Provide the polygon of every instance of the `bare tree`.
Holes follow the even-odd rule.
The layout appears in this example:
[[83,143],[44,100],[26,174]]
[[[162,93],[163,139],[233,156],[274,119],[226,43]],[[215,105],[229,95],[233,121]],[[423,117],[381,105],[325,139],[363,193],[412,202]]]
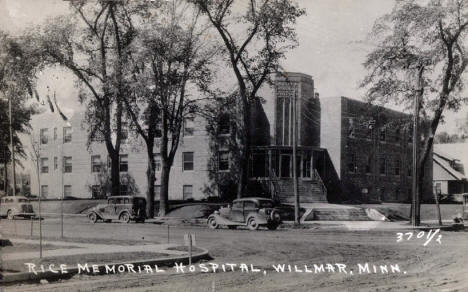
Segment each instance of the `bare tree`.
[[[377,40],[377,47],[368,55],[364,66],[370,72],[361,85],[368,89],[367,96],[370,101],[380,100],[385,103],[390,102],[410,107],[417,100],[421,101],[417,107],[422,115],[426,126],[422,137],[421,154],[418,162],[419,184],[421,190],[424,174],[424,166],[430,155],[434,141],[434,137],[445,110],[458,110],[465,99],[460,96],[464,86],[462,79],[468,63],[467,46],[468,20],[468,0],[458,0],[427,1],[423,3],[415,0],[398,0],[392,12],[384,16],[376,21],[371,36]],[[414,213],[419,214],[419,205]],[[420,218],[415,219],[418,223]]]
[[238,88],[237,109],[237,124],[238,133],[237,138],[240,146],[238,183],[237,196],[241,197],[247,181],[248,167],[248,160],[250,155],[251,139],[251,133],[249,125],[251,117],[251,107],[258,99],[257,92],[264,83],[269,81],[272,74],[278,71],[280,61],[285,57],[285,53],[297,45],[296,35],[294,25],[298,17],[302,16],[306,12],[288,0],[249,0],[246,10],[241,6],[237,6],[239,13],[234,12],[234,0],[215,0],[211,1],[199,0],[191,0],[208,18],[222,40],[227,61],[232,69],[236,79]]

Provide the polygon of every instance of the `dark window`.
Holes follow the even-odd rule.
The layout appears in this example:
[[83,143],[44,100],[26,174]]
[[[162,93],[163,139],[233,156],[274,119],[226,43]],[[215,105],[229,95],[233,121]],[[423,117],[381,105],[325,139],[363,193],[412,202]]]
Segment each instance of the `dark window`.
[[229,170],[230,166],[230,162],[229,153],[228,151],[221,151],[219,154],[218,169],[221,171],[225,171]]
[[372,173],[372,156],[368,156],[366,161],[365,170],[366,173]]
[[41,158],[41,173],[48,173],[49,171],[49,165],[48,158]]
[[218,130],[220,135],[228,135],[230,132],[230,116],[227,114],[222,114],[219,119],[219,130]]
[[53,133],[53,137],[55,142],[57,139],[57,128],[54,128]]
[[380,156],[379,163],[379,172],[380,174],[385,175],[386,173],[386,159],[383,155],[381,158]]
[[96,173],[96,172],[100,172],[101,168],[101,160],[100,155],[94,155],[92,156],[91,157],[91,172]]
[[399,158],[397,158],[394,160],[393,167],[393,174],[396,175],[400,175],[400,168],[401,162]]
[[184,185],[183,188],[183,200],[193,199],[193,186],[191,185]]
[[63,172],[67,173],[71,173],[72,171],[72,158],[71,156],[69,157],[63,157]]
[[183,171],[190,171],[194,170],[194,153],[192,152],[183,152]]
[[127,154],[123,154],[119,156],[119,168],[120,172],[128,172],[128,156]]
[[115,204],[115,199],[109,199],[108,202],[108,204]]
[[356,155],[355,153],[351,153],[348,158],[349,159],[347,167],[348,168],[348,172],[352,173],[356,173],[357,171],[356,159]]
[[70,127],[64,127],[63,130],[63,143],[70,143],[72,140],[72,128]]
[[120,195],[124,196],[127,195],[128,195],[128,186],[123,184],[121,184],[120,187]]
[[48,144],[48,129],[46,128],[42,129],[40,129],[40,144]]
[[441,193],[441,184],[442,183],[438,182],[435,184],[435,193],[438,195],[442,194]]
[[54,157],[54,170],[57,170],[58,166],[58,158],[56,157]]
[[101,197],[101,190],[100,185],[93,185],[92,188],[92,198],[97,198]]
[[48,195],[48,185],[41,185],[41,192],[40,196],[43,197],[47,197]]
[[291,177],[291,156],[289,155],[281,155],[281,177]]
[[266,177],[267,175],[265,155],[265,153],[256,153],[252,155],[251,172],[251,176],[254,177]]
[[244,209],[248,210],[252,210],[256,209],[256,206],[255,202],[249,201],[245,201],[244,204]]
[[386,141],[386,130],[385,128],[381,128],[380,130],[380,134],[379,138],[380,136],[380,141]]
[[259,202],[260,204],[260,208],[272,208],[274,207],[273,202],[266,200],[261,200]]
[[243,204],[242,201],[236,201],[238,202],[234,202],[232,208],[235,209],[241,209],[243,208]]

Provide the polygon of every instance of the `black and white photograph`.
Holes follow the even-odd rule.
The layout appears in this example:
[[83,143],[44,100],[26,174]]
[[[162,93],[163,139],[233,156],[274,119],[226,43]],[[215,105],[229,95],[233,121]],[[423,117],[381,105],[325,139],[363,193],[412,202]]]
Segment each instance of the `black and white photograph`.
[[0,0],[0,292],[148,291],[171,292],[249,292],[432,291],[443,292],[468,291],[468,196],[468,0]]

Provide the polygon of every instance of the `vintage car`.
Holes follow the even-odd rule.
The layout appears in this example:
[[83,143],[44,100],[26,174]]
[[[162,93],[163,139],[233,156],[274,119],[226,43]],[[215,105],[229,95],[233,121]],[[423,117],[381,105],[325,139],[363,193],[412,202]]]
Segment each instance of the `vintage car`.
[[8,196],[0,198],[0,216],[6,216],[10,221],[16,217],[26,217],[28,218],[35,217],[35,212],[34,214],[33,208],[31,204],[27,198],[23,196]]
[[136,222],[144,222],[146,217],[146,202],[145,198],[140,197],[128,196],[113,196],[108,198],[107,204],[100,204],[90,209],[87,215],[89,220],[93,223],[97,222],[97,220],[101,220],[105,222],[110,222],[113,220],[117,220],[121,222],[127,223],[132,220]]
[[281,222],[281,218],[279,210],[276,209],[273,201],[269,199],[263,198],[252,197],[250,198],[245,198],[234,200],[232,204],[221,208],[208,217],[207,223],[210,228],[215,229],[221,225],[225,225],[232,230],[238,226],[246,226],[252,230],[257,230],[259,227],[264,226],[271,230],[275,230]]

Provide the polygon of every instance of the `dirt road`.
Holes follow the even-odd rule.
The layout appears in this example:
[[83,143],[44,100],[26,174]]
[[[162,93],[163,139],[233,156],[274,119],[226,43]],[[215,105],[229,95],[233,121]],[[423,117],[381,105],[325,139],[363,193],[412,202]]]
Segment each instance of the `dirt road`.
[[[171,226],[170,231],[170,242],[182,242],[184,233],[196,234],[197,245],[208,248],[214,259],[211,263],[224,264],[229,263],[253,265],[262,272],[243,272],[239,270],[214,273],[203,273],[199,270],[194,273],[177,273],[169,267],[166,273],[155,275],[126,273],[118,275],[94,276],[78,275],[69,280],[46,284],[32,284],[7,287],[7,291],[171,291],[468,291],[468,232],[442,232],[441,245],[434,241],[424,247],[424,239],[416,239],[416,233],[411,240],[397,243],[396,231],[344,231],[317,229],[305,229],[269,231],[227,230],[209,230],[204,227]],[[95,238],[107,239],[108,241],[129,239],[144,242],[167,242],[167,227],[153,224],[88,224],[83,219],[66,219],[65,226],[65,237],[77,236],[84,237],[91,241]],[[329,271],[314,273],[308,273],[303,270],[306,265],[313,270],[313,264],[323,264],[326,268],[327,263],[334,265],[338,262],[347,266],[347,273]],[[49,237],[57,237],[60,233],[59,220],[49,219],[44,221],[44,233]],[[16,221],[16,233],[26,235],[31,231],[28,221]],[[397,263],[401,271],[394,273],[381,273],[380,265],[389,267]],[[14,233],[14,223],[3,220],[0,225],[5,232]],[[370,268],[370,273],[358,273],[358,264],[365,265],[367,262]],[[273,265],[286,264],[286,272],[276,272]],[[288,263],[292,268],[293,272],[287,272]],[[294,272],[295,266],[304,272]],[[377,266],[377,273],[373,273],[373,265]]]

